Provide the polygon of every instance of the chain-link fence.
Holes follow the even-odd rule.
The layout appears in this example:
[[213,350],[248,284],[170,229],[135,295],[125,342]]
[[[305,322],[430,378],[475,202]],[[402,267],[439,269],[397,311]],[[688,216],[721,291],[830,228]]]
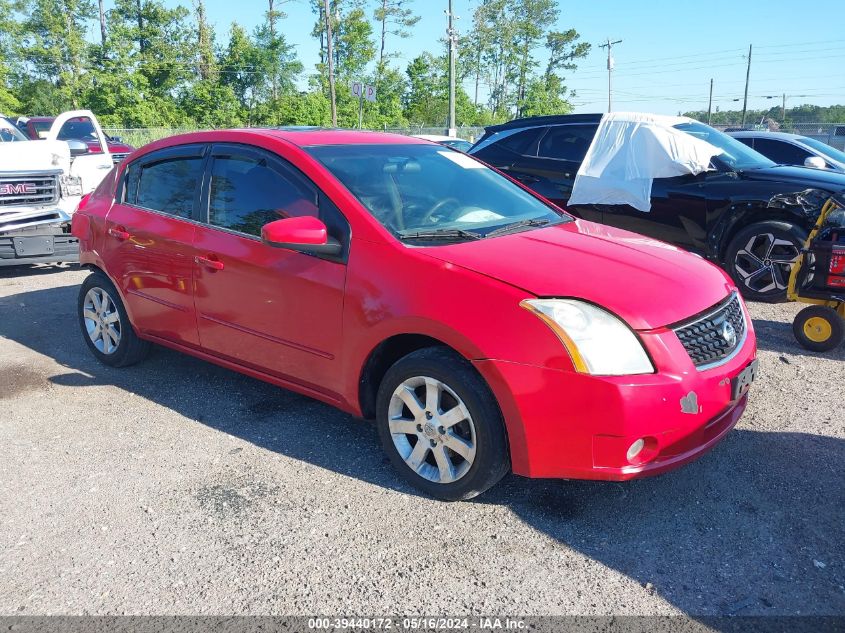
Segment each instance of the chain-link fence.
[[176,128],[154,127],[152,128],[103,128],[104,133],[108,135],[114,139],[118,139],[122,142],[137,148],[160,139],[188,132],[198,131],[200,128]]
[[[777,127],[779,131],[794,133],[817,139],[839,149],[845,150],[845,123],[789,123]],[[156,127],[152,128],[103,128],[107,135],[119,138],[124,142],[134,147],[139,147],[156,140],[178,134],[199,130],[201,128],[175,128]],[[443,127],[427,126],[415,126],[399,128],[386,128],[374,130],[407,135],[445,135],[446,131]],[[483,127],[467,127],[457,127],[457,137],[474,142],[485,132]],[[715,124],[716,129],[725,130],[752,129],[776,129],[771,125],[756,125],[747,123],[744,127],[737,124]]]
[[[159,139],[179,134],[200,130],[199,126],[193,128],[185,127],[179,128],[153,127],[151,128],[103,128],[105,133],[114,138],[118,138],[123,142],[136,148]],[[444,127],[424,126],[415,126],[400,128],[385,128],[373,130],[406,135],[447,135]],[[480,127],[460,127],[456,130],[458,138],[474,142],[483,134],[484,128]]]

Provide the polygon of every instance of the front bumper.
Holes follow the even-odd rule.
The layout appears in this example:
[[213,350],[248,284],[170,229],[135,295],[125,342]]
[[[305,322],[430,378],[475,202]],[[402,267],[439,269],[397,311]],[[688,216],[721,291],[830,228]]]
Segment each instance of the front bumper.
[[70,233],[70,222],[60,224],[50,225],[41,225],[19,230],[0,232],[0,267],[25,265],[38,263],[79,262],[79,239]]
[[[738,421],[745,409],[747,393],[733,399],[731,381],[756,357],[756,341],[746,313],[749,332],[740,350],[726,364],[703,371],[696,370],[674,333],[666,328],[639,334],[658,368],[655,374],[632,376],[595,376],[498,360],[481,360],[473,363],[491,386],[499,402],[507,425],[514,473],[531,477],[610,480],[619,481],[661,473],[695,459],[718,443]],[[639,439],[644,439],[645,449],[633,459],[628,459],[628,449]]]

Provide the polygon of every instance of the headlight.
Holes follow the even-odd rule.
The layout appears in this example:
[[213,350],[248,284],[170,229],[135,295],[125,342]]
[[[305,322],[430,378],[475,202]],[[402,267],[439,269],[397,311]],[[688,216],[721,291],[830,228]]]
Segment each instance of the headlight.
[[578,372],[596,375],[623,375],[653,373],[654,367],[636,335],[622,320],[593,304],[573,299],[535,299],[522,301],[520,305],[537,315],[552,329],[567,349]]
[[66,198],[69,197],[81,196],[83,193],[82,182],[81,177],[62,175],[61,178],[61,182],[62,196]]

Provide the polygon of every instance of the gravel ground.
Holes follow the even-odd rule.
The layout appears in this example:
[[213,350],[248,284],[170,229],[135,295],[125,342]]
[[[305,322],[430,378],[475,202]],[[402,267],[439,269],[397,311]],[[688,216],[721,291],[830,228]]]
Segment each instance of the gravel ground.
[[794,342],[790,327],[799,305],[751,305],[760,344],[761,372],[744,419],[718,447],[698,461],[665,476],[622,484],[531,480],[511,476],[476,501],[449,505],[421,497],[398,480],[383,456],[373,428],[325,405],[171,351],[157,349],[144,364],[118,371],[98,364],[83,344],[74,315],[77,287],[85,275],[78,268],[0,271],[0,614],[617,614],[845,614],[845,431],[842,411],[845,389],[845,348],[823,356],[807,353]]

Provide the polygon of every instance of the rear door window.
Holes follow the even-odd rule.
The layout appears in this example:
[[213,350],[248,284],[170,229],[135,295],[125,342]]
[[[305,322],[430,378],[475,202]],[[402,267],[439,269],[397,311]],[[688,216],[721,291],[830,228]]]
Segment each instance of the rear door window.
[[516,154],[527,155],[536,155],[536,143],[537,139],[546,128],[541,127],[523,130],[509,135],[495,144]]
[[797,146],[778,140],[756,138],[754,144],[754,149],[776,163],[784,165],[803,165],[806,158],[813,154]]
[[134,165],[130,168],[126,200],[128,204],[188,219],[192,217],[195,199],[202,179],[203,159],[197,156],[167,158],[157,161],[145,162],[139,166]]
[[539,143],[538,157],[578,162],[583,160],[596,132],[596,125],[562,125],[551,127]]

